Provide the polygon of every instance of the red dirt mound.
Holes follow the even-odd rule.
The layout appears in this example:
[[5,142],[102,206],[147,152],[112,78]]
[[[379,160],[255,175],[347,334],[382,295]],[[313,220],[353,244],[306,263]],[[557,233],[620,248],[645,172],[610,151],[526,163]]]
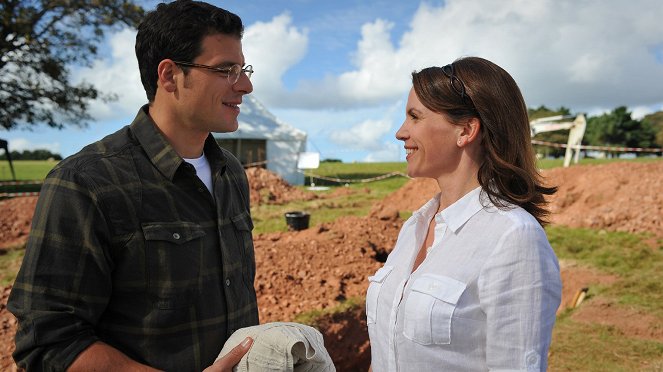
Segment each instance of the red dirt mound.
[[[663,183],[663,160],[649,163],[619,162],[601,165],[572,166],[568,168],[558,168],[542,171],[546,184],[559,186],[558,192],[550,198],[551,223],[575,227],[583,227],[631,232],[646,232],[663,237],[663,194],[661,190]],[[386,206],[402,211],[412,211],[417,209],[439,191],[437,184],[432,179],[412,179],[401,188],[387,197],[374,208],[378,210]]]
[[13,246],[19,246],[24,244],[27,239],[31,224],[31,222],[37,200],[36,196],[20,197],[0,201],[0,250],[9,248]]
[[311,200],[317,198],[317,195],[297,188],[292,186],[276,174],[268,170],[257,167],[247,168],[246,172],[249,183],[250,191],[250,197],[251,205],[256,206],[262,204],[282,204],[293,201],[304,200]]
[[570,226],[630,232],[648,232],[663,238],[663,194],[661,190],[663,183],[663,160],[649,163],[619,162],[596,166],[572,166],[568,168],[558,168],[545,171],[543,175],[550,184],[559,186],[559,190],[551,199],[552,223]]

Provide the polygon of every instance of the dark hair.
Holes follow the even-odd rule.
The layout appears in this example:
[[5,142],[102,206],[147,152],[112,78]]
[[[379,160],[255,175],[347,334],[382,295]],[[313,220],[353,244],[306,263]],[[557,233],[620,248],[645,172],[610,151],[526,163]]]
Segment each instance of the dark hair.
[[201,1],[177,0],[168,4],[164,3],[159,4],[155,10],[148,12],[139,26],[136,38],[135,50],[138,61],[141,78],[149,103],[153,101],[156,93],[157,85],[157,67],[161,61],[168,58],[186,62],[191,62],[202,53],[201,44],[204,37],[213,34],[221,34],[232,35],[241,40],[243,32],[243,25],[241,19],[236,15],[225,10]]
[[433,111],[446,116],[450,122],[459,125],[474,117],[479,118],[481,124],[480,141],[483,153],[483,160],[478,173],[478,182],[493,204],[505,210],[510,203],[521,207],[533,215],[542,226],[546,224],[549,213],[545,196],[554,194],[558,188],[545,186],[537,169],[535,156],[531,141],[531,134],[526,106],[519,88],[513,79],[505,70],[488,60],[476,57],[465,57],[454,61],[449,68],[431,67],[412,73],[413,86],[417,96],[424,106]]

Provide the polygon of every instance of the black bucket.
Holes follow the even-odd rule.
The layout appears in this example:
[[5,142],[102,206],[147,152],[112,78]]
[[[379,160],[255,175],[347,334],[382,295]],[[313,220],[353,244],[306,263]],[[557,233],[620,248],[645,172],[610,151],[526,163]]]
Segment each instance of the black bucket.
[[300,211],[293,211],[285,213],[286,224],[290,230],[303,230],[309,227],[310,214]]

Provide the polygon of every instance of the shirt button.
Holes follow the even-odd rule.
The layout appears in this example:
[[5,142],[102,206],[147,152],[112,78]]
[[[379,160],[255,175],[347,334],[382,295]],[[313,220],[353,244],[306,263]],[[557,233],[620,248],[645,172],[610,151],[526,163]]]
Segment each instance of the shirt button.
[[180,235],[179,233],[173,233],[172,237],[176,240],[179,240],[181,236]]
[[225,281],[226,286],[227,286],[229,287],[231,283],[230,279],[228,277]]

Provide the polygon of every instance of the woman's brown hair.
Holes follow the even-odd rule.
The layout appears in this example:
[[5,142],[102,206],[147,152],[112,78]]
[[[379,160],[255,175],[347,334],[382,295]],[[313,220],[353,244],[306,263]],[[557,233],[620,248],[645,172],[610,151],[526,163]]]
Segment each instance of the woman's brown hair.
[[504,69],[485,59],[477,57],[464,57],[444,67],[431,67],[412,73],[413,86],[417,96],[424,106],[433,111],[445,115],[452,123],[459,125],[474,117],[479,118],[481,124],[480,139],[484,157],[478,173],[478,182],[493,204],[502,209],[508,208],[508,204],[518,205],[534,216],[541,225],[546,225],[549,213],[545,196],[554,194],[558,188],[545,186],[536,167],[536,160],[531,142],[531,135],[526,105],[519,88],[513,79]]

